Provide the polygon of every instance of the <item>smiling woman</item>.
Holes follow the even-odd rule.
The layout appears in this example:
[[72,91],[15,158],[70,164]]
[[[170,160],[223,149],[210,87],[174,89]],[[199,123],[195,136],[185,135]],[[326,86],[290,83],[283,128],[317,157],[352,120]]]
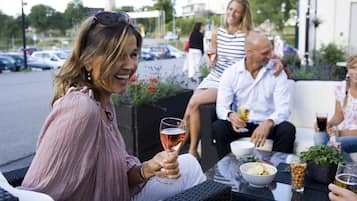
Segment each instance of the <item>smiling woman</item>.
[[[206,179],[197,161],[192,156],[175,153],[168,155],[164,152],[156,153],[153,157],[142,163],[136,157],[129,155],[125,149],[124,140],[118,129],[117,119],[114,106],[111,97],[113,93],[123,93],[127,90],[129,79],[137,71],[140,50],[142,45],[142,37],[135,27],[131,23],[128,15],[123,12],[102,12],[90,17],[82,24],[75,42],[74,48],[71,54],[54,78],[54,95],[52,103],[52,110],[45,122],[42,129],[37,146],[36,154],[20,188],[46,193],[56,200],[68,201],[75,200],[98,201],[102,200],[111,201],[121,200],[125,201],[134,200],[161,200],[199,183]],[[175,179],[172,185],[158,184],[155,179],[149,179],[154,176]],[[183,167],[181,171],[178,167]],[[127,118],[131,117],[123,115]]]

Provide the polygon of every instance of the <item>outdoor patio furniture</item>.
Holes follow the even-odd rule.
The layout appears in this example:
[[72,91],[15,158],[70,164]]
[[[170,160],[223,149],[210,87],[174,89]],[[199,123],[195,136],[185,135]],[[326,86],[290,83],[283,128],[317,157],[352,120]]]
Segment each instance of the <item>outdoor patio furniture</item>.
[[191,188],[172,197],[166,199],[163,201],[230,201],[231,199],[231,187],[228,185],[223,184],[210,180],[208,180]]
[[321,184],[314,181],[308,177],[305,177],[305,188],[303,193],[292,192],[290,171],[288,163],[295,157],[293,154],[289,154],[278,152],[273,152],[259,151],[255,150],[253,153],[257,161],[268,161],[277,167],[278,172],[272,183],[264,187],[258,188],[252,186],[244,180],[240,173],[239,167],[245,160],[237,160],[235,156],[231,153],[227,155],[216,163],[213,167],[209,169],[206,173],[208,180],[212,180],[224,184],[231,185],[232,193],[232,201],[286,201],[290,200],[309,201],[313,200],[328,201],[328,191],[327,185]]
[[[290,98],[291,102],[291,113],[289,121],[295,125],[296,129],[296,136],[294,148],[294,153],[297,154],[308,149],[309,147],[314,145],[313,138],[315,133],[314,128],[314,123],[316,120],[316,112],[328,112],[329,118],[334,114],[335,104],[335,99],[334,92],[335,86],[340,82],[336,81],[305,80],[293,81],[295,80],[289,80],[290,90],[291,94]],[[218,159],[215,146],[215,140],[212,134],[212,124],[217,118],[215,108],[215,104],[206,104],[200,106],[201,126],[201,130],[200,134],[201,138],[201,164],[203,169],[206,170],[214,165]],[[357,153],[350,153],[352,160],[357,161]]]

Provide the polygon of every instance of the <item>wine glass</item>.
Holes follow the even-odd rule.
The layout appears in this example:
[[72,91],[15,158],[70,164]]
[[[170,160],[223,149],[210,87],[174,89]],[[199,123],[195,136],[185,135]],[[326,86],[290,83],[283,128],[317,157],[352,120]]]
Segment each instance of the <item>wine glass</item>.
[[215,60],[216,56],[216,51],[213,49],[209,48],[207,51],[207,55],[210,61],[213,62]]
[[186,128],[184,121],[182,119],[171,117],[166,117],[161,120],[160,125],[160,138],[163,148],[168,152],[173,152],[177,151],[181,149],[182,142],[183,142],[185,138]]
[[[180,151],[184,141],[186,132],[186,126],[183,120],[178,118],[172,117],[166,117],[161,120],[160,125],[160,138],[162,145],[168,156],[172,153]],[[167,184],[172,183],[172,179],[160,178],[157,179],[162,183],[166,183]]]
[[343,188],[350,190],[355,193],[357,193],[357,162],[351,162],[347,163],[339,163],[338,166],[335,177],[335,184]]
[[[249,109],[242,107],[238,109],[237,114],[240,119],[246,122],[248,121],[249,117]],[[237,132],[248,132],[248,129],[246,128],[237,128],[233,126],[233,130]]]

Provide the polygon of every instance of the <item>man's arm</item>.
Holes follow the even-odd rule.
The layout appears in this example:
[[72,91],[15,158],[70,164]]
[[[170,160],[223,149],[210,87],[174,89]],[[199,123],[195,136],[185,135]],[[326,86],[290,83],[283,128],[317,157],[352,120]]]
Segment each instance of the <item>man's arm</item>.
[[234,79],[235,74],[234,73],[234,67],[237,65],[233,65],[235,66],[230,67],[223,72],[225,73],[222,74],[219,86],[217,93],[216,109],[217,117],[222,120],[228,120],[228,116],[230,112],[233,112],[231,108],[231,104],[233,103],[234,93],[232,86]]

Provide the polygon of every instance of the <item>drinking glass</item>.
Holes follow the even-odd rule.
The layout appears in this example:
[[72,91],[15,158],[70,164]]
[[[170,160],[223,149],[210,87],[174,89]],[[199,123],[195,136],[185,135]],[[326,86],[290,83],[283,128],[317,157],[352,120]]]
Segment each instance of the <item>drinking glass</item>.
[[216,51],[213,49],[208,49],[207,51],[207,55],[209,59],[211,62],[215,60],[216,56]]
[[[172,117],[166,117],[161,120],[160,125],[160,138],[162,145],[168,156],[173,153],[175,152],[179,152],[180,151],[183,144],[185,137],[186,130],[186,126],[183,120],[178,118]],[[166,184],[172,183],[172,179],[162,178],[158,178],[159,181],[163,183],[168,183]]]
[[160,139],[163,147],[167,152],[171,152],[178,151],[181,147],[182,143],[184,140],[186,131],[186,127],[184,122],[182,119],[171,117],[166,117],[161,120],[160,125]]
[[[239,108],[237,112],[238,117],[244,121],[247,122],[249,118],[249,109],[245,108],[241,107],[243,108]],[[237,132],[248,132],[248,129],[246,128],[237,128],[233,126],[233,130]]]
[[338,166],[335,177],[335,184],[343,188],[345,188],[352,191],[352,192],[357,193],[357,162],[351,162],[349,163],[339,163]]
[[327,121],[328,114],[326,113],[316,113],[316,119],[317,125],[319,129],[320,132],[326,131]]
[[304,179],[306,171],[307,164],[306,163],[292,162],[291,164],[290,162],[291,177],[291,181],[292,189],[296,192],[303,192],[304,190]]

